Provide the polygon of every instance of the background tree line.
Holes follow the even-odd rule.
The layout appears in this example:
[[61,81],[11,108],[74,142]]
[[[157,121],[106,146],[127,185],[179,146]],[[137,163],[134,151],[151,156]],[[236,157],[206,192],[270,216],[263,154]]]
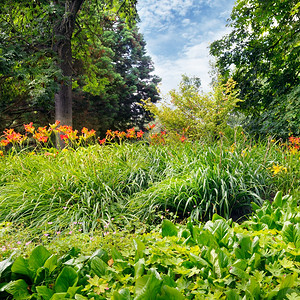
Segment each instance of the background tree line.
[[137,125],[141,126],[151,118],[137,103],[142,98],[151,97],[155,103],[159,99],[156,87],[160,80],[157,76],[151,74],[154,68],[150,57],[146,55],[145,42],[136,25],[138,19],[135,0],[98,1],[70,0],[61,1],[27,0],[25,1],[1,1],[0,10],[0,129],[11,127],[15,128],[33,120],[43,124],[58,119],[64,124],[76,127],[89,126],[101,132],[109,128],[116,129],[126,126]]
[[300,84],[300,4],[298,0],[270,0],[266,1],[254,0],[237,0],[228,22],[231,32],[219,40],[212,43],[210,47],[210,52],[216,59],[217,68],[225,79],[232,77],[237,83],[240,91],[239,98],[244,100],[238,104],[238,111],[242,113],[245,118],[243,125],[252,132],[259,135],[272,135],[285,138],[290,135],[300,135]]

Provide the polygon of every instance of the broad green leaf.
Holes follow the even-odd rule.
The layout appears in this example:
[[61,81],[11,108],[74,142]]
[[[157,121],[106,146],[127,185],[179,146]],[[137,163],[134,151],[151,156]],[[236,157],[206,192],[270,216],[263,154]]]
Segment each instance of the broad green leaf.
[[117,291],[113,293],[112,300],[129,300],[131,299],[130,292],[127,288],[125,289],[121,289],[118,293]]
[[29,267],[36,271],[39,268],[43,266],[46,261],[51,255],[51,254],[46,248],[41,245],[39,245],[33,250],[28,260]]
[[250,236],[247,235],[237,234],[238,240],[237,245],[236,243],[235,249],[234,251],[237,258],[240,259],[249,259],[252,255],[252,242]]
[[14,298],[12,299],[19,300],[23,300],[27,298],[30,295],[28,291],[28,284],[22,279],[18,279],[20,280],[12,281],[5,286],[5,291],[13,295]]
[[224,219],[217,219],[215,222],[209,221],[205,224],[204,229],[208,229],[213,235],[219,244],[219,245],[223,244],[226,245],[227,243],[230,227]]
[[52,300],[60,300],[65,299],[63,300],[68,299],[72,299],[67,297],[67,293],[66,292],[64,293],[57,293],[53,294],[53,296],[49,299]]
[[200,270],[202,267],[206,267],[209,266],[209,263],[205,260],[199,256],[196,255],[192,253],[189,253],[190,259],[193,263],[197,265]]
[[91,269],[96,275],[100,277],[104,275],[105,275],[106,271],[108,267],[109,266],[98,257],[96,255],[91,261]]
[[90,259],[91,259],[96,256],[103,260],[106,264],[108,262],[109,258],[108,254],[105,250],[101,249],[97,249],[91,256]]
[[34,280],[34,284],[37,285],[41,284],[46,278],[48,274],[48,270],[46,268],[42,267],[40,268],[36,271],[36,274]]
[[137,261],[142,258],[144,257],[144,251],[146,247],[145,247],[144,243],[142,243],[138,238],[134,238],[136,239],[133,239],[134,245],[136,252],[135,257],[135,261]]
[[54,291],[50,289],[45,286],[37,286],[36,289],[39,296],[43,297],[44,300],[50,300],[54,293]]
[[294,243],[294,244],[296,248],[300,247],[300,224],[293,224],[288,221],[285,223],[281,233],[284,241],[287,243]]
[[13,266],[13,261],[9,258],[7,259],[6,259],[0,262],[0,279],[5,276],[6,273],[10,271],[12,264]]
[[44,267],[48,269],[49,270],[49,274],[50,274],[56,269],[57,265],[57,255],[52,255],[45,261],[44,266]]
[[11,268],[11,271],[14,273],[21,274],[27,276],[32,280],[34,279],[34,272],[29,267],[29,265],[27,260],[20,256],[16,259]]
[[67,297],[68,297],[72,299],[73,299],[76,293],[80,290],[81,290],[82,287],[76,286],[72,286],[74,287],[69,287],[67,291]]
[[243,270],[237,267],[233,266],[234,267],[230,267],[229,272],[230,273],[240,278],[241,279],[249,279],[249,274],[247,273]]
[[273,203],[272,203],[275,207],[282,208],[283,204],[283,200],[282,202],[283,198],[282,200],[283,195],[282,191],[278,191],[275,196],[274,199]]
[[148,275],[138,278],[136,282],[136,296],[133,300],[153,300],[157,299],[157,295],[159,294],[161,287],[162,281],[159,275],[155,270],[151,270],[151,271],[150,275]]
[[176,226],[170,221],[166,219],[164,219],[162,223],[162,235],[163,237],[170,236],[177,236],[178,234],[178,230]]
[[134,269],[135,271],[134,276],[135,280],[140,277],[144,274],[145,264],[145,259],[143,258],[139,259],[134,265]]
[[69,287],[71,287],[75,286],[78,280],[78,276],[77,272],[71,267],[68,266],[64,267],[60,274],[58,276],[55,282],[55,291],[58,293],[62,293],[67,292]]
[[156,300],[182,300],[186,299],[184,297],[176,288],[164,285],[161,289],[162,291],[161,295],[157,296]]
[[219,248],[219,244],[217,243],[216,239],[213,235],[209,230],[203,230],[199,232],[199,233],[195,238],[195,242],[200,246],[205,246],[213,248]]

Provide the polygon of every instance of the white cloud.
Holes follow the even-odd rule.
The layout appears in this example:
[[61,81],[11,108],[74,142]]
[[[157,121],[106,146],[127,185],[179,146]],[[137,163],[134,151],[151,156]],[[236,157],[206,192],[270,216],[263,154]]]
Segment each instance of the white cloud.
[[212,58],[209,55],[209,44],[215,40],[220,38],[230,30],[224,26],[232,8],[234,0],[162,0],[158,1],[148,0],[140,0],[139,13],[142,21],[140,28],[146,39],[148,52],[154,62],[155,70],[155,74],[162,78],[161,92],[165,94],[172,89],[176,88],[180,82],[182,74],[200,77],[203,90],[208,92],[211,79],[208,73],[210,69],[209,62]]

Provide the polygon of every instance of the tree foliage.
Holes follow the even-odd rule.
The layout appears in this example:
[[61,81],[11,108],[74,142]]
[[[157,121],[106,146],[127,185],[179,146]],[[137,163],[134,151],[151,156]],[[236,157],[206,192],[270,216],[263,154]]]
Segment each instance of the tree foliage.
[[274,0],[267,1],[251,0],[238,0],[232,11],[228,26],[232,28],[232,32],[211,44],[210,51],[217,59],[217,66],[224,77],[232,76],[237,83],[240,90],[240,98],[245,100],[238,105],[240,109],[248,118],[248,126],[256,132],[264,134],[270,133],[285,137],[288,133],[300,134],[298,122],[300,116],[299,103],[300,61],[300,51],[299,0],[284,0],[280,1]]
[[[128,25],[132,27],[138,18],[135,6],[137,0],[118,0],[94,1],[74,0],[70,1],[62,0],[48,1],[42,0],[32,1],[28,0],[12,2],[5,0],[0,3],[0,113],[0,127],[16,127],[20,124],[37,119],[43,123],[54,119],[54,108],[62,123],[71,123],[72,111],[72,86],[76,92],[75,103],[85,102],[93,102],[89,109],[94,112],[98,109],[97,119],[101,119],[101,112],[112,113],[109,119],[121,124],[127,121],[138,120],[145,113],[136,109],[134,103],[142,94],[156,98],[154,88],[159,80],[150,74],[153,68],[150,58],[145,55],[145,43],[136,28],[131,30]],[[129,62],[123,61],[127,54]],[[79,104],[77,111],[82,111]],[[74,118],[80,119],[82,115]],[[122,86],[122,91],[118,90]],[[121,120],[116,121],[117,117]]]
[[[125,22],[119,19],[115,19],[108,15],[102,15],[103,31],[96,46],[91,44],[91,54],[89,58],[94,69],[94,74],[98,74],[95,82],[104,82],[101,92],[94,91],[94,86],[91,84],[87,87],[77,89],[75,101],[75,124],[79,127],[85,125],[80,123],[83,115],[92,123],[94,128],[101,132],[105,132],[107,128],[114,129],[119,129],[136,125],[141,127],[151,119],[148,113],[138,105],[140,99],[150,97],[156,102],[159,98],[156,87],[160,80],[157,76],[151,74],[154,70],[153,64],[150,57],[146,55],[145,42],[143,36],[138,31],[137,27],[128,28]],[[83,58],[79,58],[79,65],[78,84],[83,85],[80,66]]]
[[156,107],[149,99],[145,103],[146,108],[158,118],[164,128],[171,134],[184,135],[193,139],[214,139],[224,132],[228,126],[227,122],[231,112],[239,100],[237,97],[238,92],[235,88],[236,83],[231,78],[223,85],[220,80],[214,84],[213,92],[206,94],[201,91],[200,86],[201,86],[199,78],[195,77],[190,78],[183,74],[178,91],[172,90],[169,94],[171,98],[171,105],[167,104],[162,104]]

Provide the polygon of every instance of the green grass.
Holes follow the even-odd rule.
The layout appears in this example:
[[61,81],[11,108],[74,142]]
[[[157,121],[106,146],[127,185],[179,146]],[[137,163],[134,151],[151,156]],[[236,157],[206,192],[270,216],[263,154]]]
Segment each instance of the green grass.
[[[54,230],[60,230],[75,222],[80,222],[85,232],[104,226],[113,218],[119,220],[121,226],[131,220],[138,219],[148,222],[160,220],[161,215],[175,214],[180,220],[189,217],[200,221],[210,219],[215,212],[227,218],[233,217],[236,219],[250,212],[251,202],[259,204],[272,198],[278,189],[288,193],[296,192],[300,177],[299,170],[299,154],[291,155],[277,145],[270,143],[257,143],[241,141],[233,147],[220,142],[213,145],[206,145],[198,142],[169,145],[151,145],[141,142],[108,145],[104,147],[98,145],[60,152],[55,156],[47,155],[43,152],[33,155],[23,152],[0,159],[0,222],[11,221],[28,226],[36,230],[49,227]],[[270,168],[275,164],[287,167],[287,171],[274,175]]]

